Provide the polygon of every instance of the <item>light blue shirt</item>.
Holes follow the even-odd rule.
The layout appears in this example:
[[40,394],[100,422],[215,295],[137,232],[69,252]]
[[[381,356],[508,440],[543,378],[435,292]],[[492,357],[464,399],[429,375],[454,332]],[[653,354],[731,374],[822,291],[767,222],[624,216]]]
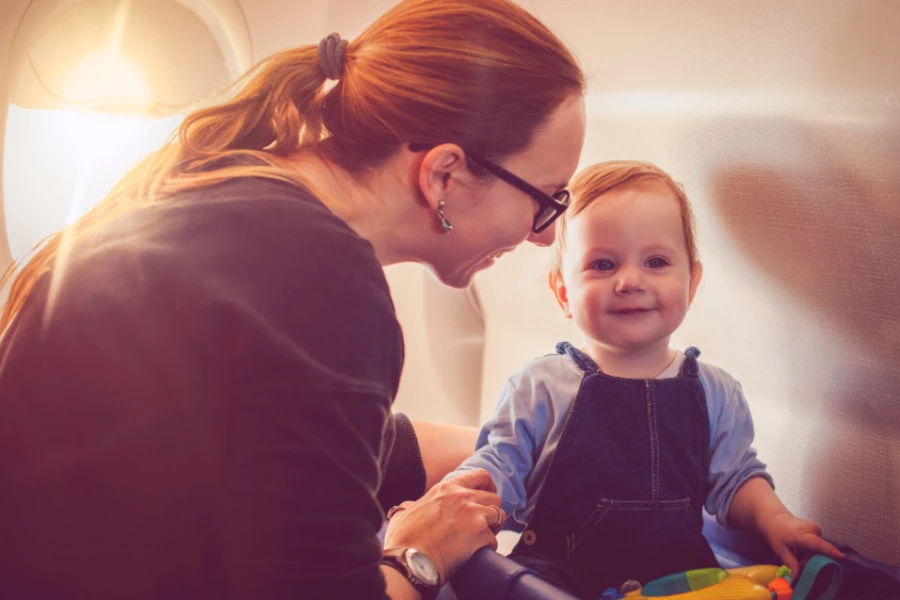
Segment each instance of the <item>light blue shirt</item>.
[[[490,473],[503,503],[503,509],[510,517],[505,528],[522,532],[530,519],[548,473],[550,462],[560,440],[566,415],[574,402],[584,374],[566,354],[552,354],[533,360],[506,381],[492,419],[483,426],[476,443],[476,452],[444,479],[450,478],[470,469],[481,468]],[[727,526],[727,516],[734,494],[743,483],[753,477],[763,477],[774,487],[771,477],[751,446],[754,436],[752,419],[740,384],[723,370],[698,361],[699,378],[706,395],[710,424],[710,456],[709,487],[704,508],[722,524]],[[685,355],[679,351],[674,362],[658,378],[671,378],[678,374]]]

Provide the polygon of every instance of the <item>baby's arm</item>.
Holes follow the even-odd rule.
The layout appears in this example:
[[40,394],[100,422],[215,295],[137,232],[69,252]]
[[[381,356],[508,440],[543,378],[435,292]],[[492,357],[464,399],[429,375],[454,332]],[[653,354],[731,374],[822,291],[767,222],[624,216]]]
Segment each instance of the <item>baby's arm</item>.
[[840,559],[845,557],[842,553],[822,538],[822,530],[817,524],[794,516],[784,505],[767,482],[759,478],[754,478],[747,481],[739,488],[732,501],[728,516],[729,521],[743,530],[756,531],[766,540],[779,559],[796,574],[799,570],[799,559],[819,553]]
[[480,468],[486,470],[492,477],[502,501],[502,507],[506,514],[512,516],[514,512],[525,508],[527,500],[526,482],[536,456],[540,450],[537,440],[541,440],[548,424],[547,409],[548,399],[539,397],[532,390],[520,391],[510,379],[504,387],[493,418],[483,426],[478,436],[475,453],[465,460],[456,470],[444,478],[449,479],[469,470]]
[[[721,523],[761,535],[783,563],[797,573],[799,568],[799,559],[808,554],[822,553],[837,558],[844,558],[839,551],[821,537],[822,531],[816,524],[794,516],[775,494],[771,477],[751,446],[754,436],[753,422],[740,385],[730,379],[721,383],[722,401],[720,405],[711,404],[710,417],[718,409],[717,417],[712,424],[710,480],[711,487],[706,506],[708,511],[716,515]],[[708,399],[715,397],[708,393]]]
[[717,369],[709,371],[709,376],[703,379],[703,383],[706,390],[711,424],[710,473],[710,486],[705,505],[708,512],[716,517],[720,524],[731,527],[738,525],[731,520],[729,509],[737,492],[746,482],[755,479],[773,489],[774,482],[766,470],[766,465],[758,459],[756,451],[752,446],[754,435],[753,421],[739,383],[724,372]]

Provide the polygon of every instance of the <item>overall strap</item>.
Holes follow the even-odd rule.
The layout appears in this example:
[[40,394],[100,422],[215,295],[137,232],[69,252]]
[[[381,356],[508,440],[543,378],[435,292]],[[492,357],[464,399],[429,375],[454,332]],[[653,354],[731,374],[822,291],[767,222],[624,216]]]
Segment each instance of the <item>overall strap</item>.
[[698,378],[699,375],[697,359],[701,352],[695,347],[688,347],[684,352],[685,358],[680,370],[680,376],[694,378]]
[[581,369],[585,376],[597,373],[599,369],[595,362],[587,355],[566,341],[556,344],[556,352],[559,354],[567,354],[579,369]]

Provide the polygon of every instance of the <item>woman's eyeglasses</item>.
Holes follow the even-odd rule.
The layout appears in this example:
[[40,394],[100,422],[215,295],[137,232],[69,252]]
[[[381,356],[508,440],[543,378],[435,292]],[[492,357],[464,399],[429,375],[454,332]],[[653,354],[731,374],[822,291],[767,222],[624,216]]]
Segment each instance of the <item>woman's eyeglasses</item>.
[[[529,195],[538,202],[540,209],[535,217],[532,228],[533,233],[540,233],[548,227],[568,208],[571,198],[569,191],[565,189],[559,190],[551,196],[520,178],[494,162],[480,155],[466,151],[466,156],[484,169]],[[436,144],[414,143],[408,145],[411,151],[416,152],[428,150],[436,146]]]

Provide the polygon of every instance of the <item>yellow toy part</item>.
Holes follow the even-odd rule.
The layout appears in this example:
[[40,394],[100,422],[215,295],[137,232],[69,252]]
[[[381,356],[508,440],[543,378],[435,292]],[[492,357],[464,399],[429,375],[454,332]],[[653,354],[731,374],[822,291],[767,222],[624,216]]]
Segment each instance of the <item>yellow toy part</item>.
[[[819,554],[809,558],[798,581],[794,582],[790,569],[785,566],[759,565],[724,570],[719,568],[701,569],[674,574],[651,581],[641,588],[636,582],[631,582],[638,588],[632,591],[620,592],[613,588],[605,591],[599,600],[649,600],[656,599],[679,600],[833,600],[841,587],[843,575],[840,565],[826,556]],[[622,588],[631,590],[630,583]]]
[[650,600],[656,598],[664,598],[671,600],[791,600],[790,568],[770,565],[756,565],[725,570],[716,568],[702,569],[679,573],[655,580],[638,590],[629,592],[620,597],[624,600]]

